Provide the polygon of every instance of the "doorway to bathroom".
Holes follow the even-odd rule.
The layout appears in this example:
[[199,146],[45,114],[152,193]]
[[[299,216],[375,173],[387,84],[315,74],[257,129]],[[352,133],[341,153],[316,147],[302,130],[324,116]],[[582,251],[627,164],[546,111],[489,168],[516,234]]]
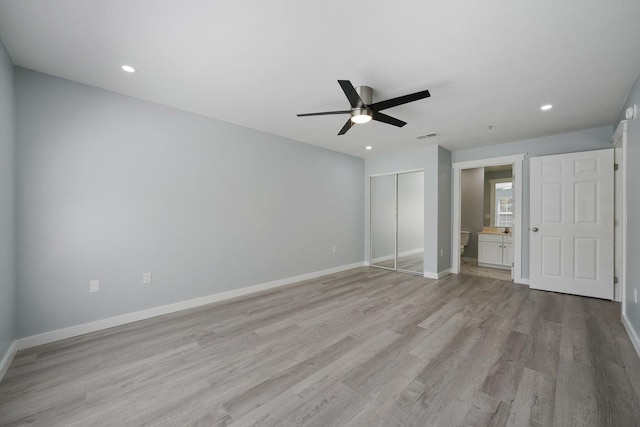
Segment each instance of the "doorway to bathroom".
[[513,168],[511,164],[465,169],[461,171],[461,224],[460,265],[461,273],[506,280],[512,280],[513,245],[512,241],[513,219]]
[[517,283],[523,283],[521,262],[522,238],[522,168],[524,155],[517,155],[453,163],[453,205],[453,247],[452,272],[477,275],[505,280],[513,280]]
[[424,170],[419,170],[410,171],[370,176],[370,252],[371,266],[391,270],[423,276],[424,267]]

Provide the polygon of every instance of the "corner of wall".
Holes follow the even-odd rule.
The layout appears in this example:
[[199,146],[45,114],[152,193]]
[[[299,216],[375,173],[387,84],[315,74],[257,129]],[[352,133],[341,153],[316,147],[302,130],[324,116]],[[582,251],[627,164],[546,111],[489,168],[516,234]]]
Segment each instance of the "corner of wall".
[[452,186],[451,153],[443,147],[438,146],[438,241],[438,246],[439,250],[438,255],[437,272],[444,272],[451,269],[451,253],[452,231]]
[[627,316],[623,312],[622,317],[622,322],[633,345],[639,358],[640,358],[640,337],[638,333],[629,320]]
[[17,304],[16,253],[16,168],[16,118],[15,75],[14,66],[4,46],[0,40],[0,211],[0,235],[7,237],[0,242],[0,381],[4,375],[16,352],[17,320],[16,308]]

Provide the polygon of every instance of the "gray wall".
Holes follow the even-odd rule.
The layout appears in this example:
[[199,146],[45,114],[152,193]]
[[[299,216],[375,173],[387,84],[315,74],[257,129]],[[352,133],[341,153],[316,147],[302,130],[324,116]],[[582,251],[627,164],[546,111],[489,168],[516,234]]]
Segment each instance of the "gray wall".
[[461,226],[462,230],[471,231],[469,244],[465,249],[463,257],[474,258],[478,259],[478,233],[482,231],[483,225],[483,203],[484,181],[484,168],[475,168],[473,169],[466,169],[461,171]]
[[[437,272],[442,272],[451,268],[452,217],[452,180],[451,153],[447,150],[438,146],[438,191],[437,218],[438,246],[436,247],[437,265]],[[428,208],[433,209],[431,201],[425,200],[425,211]]]
[[[462,150],[452,152],[452,162],[457,162],[512,155],[517,154],[526,154],[523,166],[523,230],[527,230],[529,226],[529,157],[538,156],[611,148],[612,126],[598,128],[539,138],[485,147]],[[522,243],[522,274],[524,278],[529,278],[529,234],[524,231]]]
[[[451,170],[449,152],[443,148],[433,145],[422,145],[413,149],[387,155],[373,156],[365,161],[365,259],[370,262],[369,207],[369,176],[378,174],[404,171],[424,168],[424,272],[435,273],[450,268],[450,251],[451,229],[450,207],[451,201]],[[443,248],[443,256],[439,255],[439,248]]]
[[[635,261],[640,251],[640,193],[636,186],[640,181],[640,170],[637,166],[640,162],[640,116],[628,122],[627,145],[627,212],[628,216],[627,243],[626,288],[626,315],[637,335],[640,336],[640,305],[633,302],[633,290],[637,289],[640,295],[640,264]],[[614,130],[620,121],[624,119],[625,108],[636,103],[640,108],[640,75],[632,88],[617,120],[614,125]]]
[[[363,261],[363,160],[301,143],[23,69],[16,69],[18,221],[18,335],[23,337],[117,315]],[[93,279],[100,279],[100,293],[88,293],[88,282]],[[142,272],[153,272],[153,284],[142,286]]]
[[0,41],[0,360],[5,355],[11,344],[16,337],[15,324],[16,284],[15,273],[15,142],[14,73],[13,65],[4,47]]

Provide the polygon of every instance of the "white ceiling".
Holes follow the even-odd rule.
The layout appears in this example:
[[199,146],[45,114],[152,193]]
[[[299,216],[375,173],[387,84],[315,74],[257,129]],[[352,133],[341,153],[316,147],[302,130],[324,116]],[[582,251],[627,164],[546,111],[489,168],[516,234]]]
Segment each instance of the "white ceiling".
[[[451,150],[486,145],[613,124],[640,69],[640,0],[475,0],[407,0],[401,1],[355,0],[0,0],[0,37],[16,65],[361,157],[428,144],[439,144]],[[374,87],[374,102],[429,88],[433,97],[384,111],[408,123],[403,129],[376,122],[355,126],[344,136],[336,135],[349,116],[296,117],[296,113],[347,109],[348,103],[336,80],[340,79]],[[441,136],[420,142],[414,137],[435,130]],[[124,73],[119,66],[130,63],[138,70],[135,74]],[[548,102],[555,106],[545,113],[538,108]],[[367,144],[375,148],[369,152],[363,150]]]

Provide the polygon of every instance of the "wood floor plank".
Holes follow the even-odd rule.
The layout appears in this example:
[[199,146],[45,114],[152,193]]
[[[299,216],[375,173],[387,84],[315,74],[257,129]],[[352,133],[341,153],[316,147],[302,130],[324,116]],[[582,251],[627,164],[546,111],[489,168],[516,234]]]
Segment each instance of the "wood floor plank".
[[280,425],[287,426],[306,426],[310,427],[343,426],[347,424],[361,409],[364,404],[362,399],[355,393],[347,387],[340,383],[335,384],[310,397],[304,405],[297,409]]
[[486,394],[478,391],[471,397],[471,407],[462,422],[463,426],[476,426],[480,425],[485,426],[502,426],[506,425],[506,417],[510,411],[510,405],[506,404],[502,401]]
[[224,407],[230,413],[233,418],[243,415],[253,408],[261,405],[268,401],[273,395],[279,394],[311,374],[320,367],[327,365],[354,347],[358,343],[353,337],[347,337],[328,347],[323,351],[308,359],[289,368],[276,377],[264,381],[247,391],[225,402]]
[[372,268],[359,268],[294,284],[20,351],[0,384],[0,425],[69,426],[174,426],[178,425],[237,426],[429,426],[433,425],[640,426],[640,362],[620,321],[620,304],[600,300],[536,291],[508,281],[462,274],[435,280]]
[[492,367],[489,373],[486,377],[481,387],[482,392],[494,397],[507,403],[511,403],[515,397],[516,391],[520,382],[522,374],[531,351],[531,336],[515,331],[511,331],[504,346],[501,356]]
[[553,425],[553,412],[555,397],[555,383],[552,377],[542,373],[526,368],[525,368],[514,400],[510,412],[507,425],[514,427],[531,425],[536,426],[549,426]]

